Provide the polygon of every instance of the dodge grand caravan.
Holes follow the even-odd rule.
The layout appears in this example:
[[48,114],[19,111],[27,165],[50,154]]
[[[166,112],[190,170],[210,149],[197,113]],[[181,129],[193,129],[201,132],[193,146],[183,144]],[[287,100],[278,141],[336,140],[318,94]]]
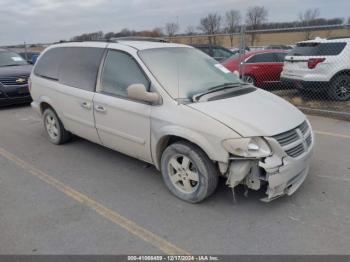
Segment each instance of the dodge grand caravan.
[[188,46],[176,44],[141,41],[121,41],[112,43],[96,42],[67,43],[50,46],[40,57],[31,75],[31,93],[33,100],[32,107],[41,115],[48,139],[55,144],[64,144],[73,134],[152,164],[161,172],[164,181],[169,190],[180,199],[193,203],[200,202],[212,194],[217,186],[219,176],[225,177],[228,185],[233,191],[237,185],[242,184],[253,190],[267,187],[266,196],[263,200],[267,202],[284,195],[291,195],[299,188],[308,174],[314,139],[311,127],[305,116],[293,106],[275,95],[243,83],[234,75],[216,61],[202,52]]

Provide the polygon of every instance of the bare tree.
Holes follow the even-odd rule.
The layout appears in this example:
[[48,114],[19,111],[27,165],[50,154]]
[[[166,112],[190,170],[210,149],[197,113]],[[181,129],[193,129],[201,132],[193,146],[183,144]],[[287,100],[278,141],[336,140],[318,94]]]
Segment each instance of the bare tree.
[[179,28],[178,24],[174,23],[170,22],[172,23],[166,23],[165,28],[165,30],[169,37],[171,37],[175,35],[179,30]]
[[162,28],[158,27],[155,27],[152,31],[156,37],[159,37],[164,36]]
[[237,30],[240,24],[241,20],[241,16],[239,11],[235,10],[231,10],[225,13],[225,28],[226,32],[230,34],[229,37],[230,35],[231,48],[233,45],[233,32],[234,34]]
[[187,35],[194,35],[195,33],[196,32],[194,27],[190,25],[191,26],[188,26],[185,32]]
[[[315,8],[317,9],[308,9],[303,12],[299,13],[299,19],[301,23],[302,26],[310,26],[312,22],[312,21],[316,20],[320,15],[320,13],[319,9]],[[306,40],[308,40],[312,38],[312,34],[311,30],[307,29],[305,31],[305,36]]]
[[256,32],[254,32],[254,30],[258,30],[263,24],[267,22],[268,14],[268,12],[266,8],[262,6],[255,6],[248,8],[246,15],[246,23],[249,28],[253,31],[251,35],[251,45],[255,45],[256,36]]
[[98,32],[91,33],[87,33],[77,36],[74,37],[70,40],[75,41],[92,41],[99,40],[103,39],[104,35],[102,31],[98,31]]
[[320,16],[320,12],[318,8],[314,9],[308,9],[303,12],[299,13],[299,19],[301,23],[305,26],[309,26],[311,21],[315,20],[316,19]]
[[210,13],[212,14],[209,14],[205,17],[200,20],[200,24],[198,28],[200,30],[204,33],[208,35],[209,43],[212,44],[213,42],[216,43],[216,39],[215,34],[217,34],[220,32],[221,24],[221,16],[215,13]]

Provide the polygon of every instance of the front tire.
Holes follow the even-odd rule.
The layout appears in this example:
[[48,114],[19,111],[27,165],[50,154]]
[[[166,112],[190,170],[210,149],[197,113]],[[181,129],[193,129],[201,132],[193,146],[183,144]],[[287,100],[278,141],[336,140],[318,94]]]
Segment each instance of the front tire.
[[64,127],[62,123],[56,113],[50,108],[49,108],[44,111],[43,116],[43,120],[44,128],[49,139],[51,143],[58,145],[63,144],[69,141],[71,137],[71,135]]
[[188,142],[178,142],[167,147],[163,153],[161,160],[161,171],[165,184],[172,193],[179,198],[187,202],[194,203],[199,203],[211,195],[216,189],[218,182],[218,175],[217,170],[214,164],[200,148]]
[[350,76],[348,75],[338,75],[331,81],[331,85],[329,91],[328,89],[328,94],[331,99],[338,101],[346,101],[350,99]]

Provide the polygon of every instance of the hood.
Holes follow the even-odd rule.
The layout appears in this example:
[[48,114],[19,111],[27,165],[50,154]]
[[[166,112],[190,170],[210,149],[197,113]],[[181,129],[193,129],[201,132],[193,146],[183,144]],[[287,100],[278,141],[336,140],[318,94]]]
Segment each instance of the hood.
[[279,97],[268,92],[258,89],[256,91],[246,94],[225,99],[189,104],[188,106],[201,112],[219,121],[244,137],[263,136],[273,136],[292,129],[301,124],[306,118],[304,114],[291,104]]
[[12,77],[30,75],[31,71],[32,71],[33,65],[28,64],[28,65],[11,66],[5,67],[0,67],[0,77]]

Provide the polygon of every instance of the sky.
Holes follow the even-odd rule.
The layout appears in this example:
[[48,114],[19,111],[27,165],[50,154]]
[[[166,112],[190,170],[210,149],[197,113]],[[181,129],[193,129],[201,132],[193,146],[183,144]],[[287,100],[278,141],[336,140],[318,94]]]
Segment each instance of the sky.
[[76,35],[89,32],[102,31],[106,33],[111,31],[117,32],[124,28],[139,30],[152,29],[156,27],[163,27],[168,22],[179,22],[180,29],[183,33],[189,25],[197,27],[199,23],[200,18],[209,13],[223,14],[227,11],[232,9],[239,10],[243,17],[248,7],[257,5],[266,7],[269,11],[268,22],[296,21],[299,13],[309,8],[318,8],[322,17],[326,18],[343,17],[347,19],[350,15],[350,0],[344,0],[217,0],[98,0],[83,0],[79,1],[71,0],[0,0],[0,45],[20,44],[24,42],[31,43],[49,43],[61,40],[67,40]]

